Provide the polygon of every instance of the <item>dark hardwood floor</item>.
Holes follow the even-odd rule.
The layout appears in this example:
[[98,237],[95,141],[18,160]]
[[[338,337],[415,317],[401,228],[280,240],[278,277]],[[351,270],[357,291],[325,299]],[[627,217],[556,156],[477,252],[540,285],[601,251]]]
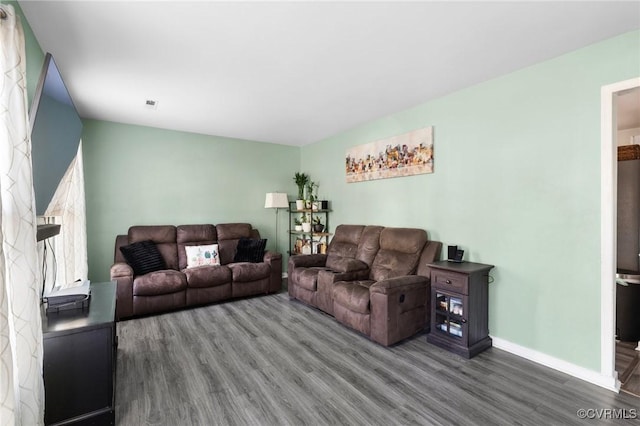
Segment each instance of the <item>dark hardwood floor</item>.
[[636,350],[637,342],[628,342],[616,341],[616,369],[619,379],[622,384],[621,391],[626,392],[640,398],[640,352]]
[[[295,301],[289,301],[286,292],[127,321],[118,323],[119,340],[116,401],[117,425],[352,425],[507,425],[640,424],[639,399],[623,393],[617,394],[494,348],[487,350],[469,361],[427,343],[423,334],[390,348],[383,347],[339,324],[331,317]],[[586,412],[596,419],[580,419],[578,410],[593,410]]]

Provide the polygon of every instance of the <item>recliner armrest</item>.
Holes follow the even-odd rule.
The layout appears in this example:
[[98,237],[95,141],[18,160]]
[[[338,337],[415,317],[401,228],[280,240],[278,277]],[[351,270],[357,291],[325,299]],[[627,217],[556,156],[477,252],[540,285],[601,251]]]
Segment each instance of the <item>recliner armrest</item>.
[[268,287],[268,292],[272,293],[280,291],[282,286],[282,254],[278,252],[272,251],[266,251],[263,258],[263,262],[269,264],[271,269],[269,286]]
[[371,293],[389,294],[393,294],[398,292],[407,291],[407,289],[422,287],[426,287],[430,282],[429,278],[418,275],[405,275],[407,276],[396,277],[376,282],[375,284],[371,285],[370,290]]
[[270,263],[274,261],[278,261],[282,259],[282,254],[278,252],[272,251],[265,251],[264,257],[263,258],[263,262]]
[[110,276],[112,280],[118,278],[133,277],[133,270],[131,266],[126,263],[122,262],[117,262],[111,266],[110,271]]
[[110,279],[117,282],[117,293],[116,316],[117,320],[133,316],[133,286],[134,274],[131,266],[123,262],[117,262],[110,267]]
[[407,275],[379,281],[370,287],[371,331],[371,339],[385,346],[389,346],[402,340],[428,327],[429,318],[430,282],[428,278],[418,275]]
[[364,262],[357,259],[351,258],[346,258],[334,256],[327,256],[326,267],[338,272],[346,272],[367,271],[368,275],[369,266]]
[[321,267],[325,266],[327,255],[325,254],[310,254],[308,255],[293,255],[289,257],[289,268],[294,267]]

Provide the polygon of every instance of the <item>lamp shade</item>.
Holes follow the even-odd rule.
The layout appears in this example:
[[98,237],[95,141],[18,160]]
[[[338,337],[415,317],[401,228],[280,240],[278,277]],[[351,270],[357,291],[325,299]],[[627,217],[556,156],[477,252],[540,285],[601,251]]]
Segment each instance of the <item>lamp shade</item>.
[[289,208],[287,193],[275,193],[267,193],[265,201],[265,208]]

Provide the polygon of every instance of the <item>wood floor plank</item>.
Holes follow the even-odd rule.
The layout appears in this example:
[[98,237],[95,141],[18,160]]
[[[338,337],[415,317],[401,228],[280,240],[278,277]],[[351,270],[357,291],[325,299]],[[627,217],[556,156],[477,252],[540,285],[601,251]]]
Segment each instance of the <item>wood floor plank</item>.
[[[640,399],[611,392],[497,349],[491,348],[469,361],[426,343],[426,334],[416,336],[390,348],[381,347],[360,334],[337,323],[332,317],[298,302],[288,300],[287,294],[282,293],[126,321],[118,323],[119,338],[116,399],[117,425],[438,425],[461,424],[495,425],[586,424],[576,413],[578,409],[638,409]],[[623,419],[614,424],[639,424],[638,419]]]

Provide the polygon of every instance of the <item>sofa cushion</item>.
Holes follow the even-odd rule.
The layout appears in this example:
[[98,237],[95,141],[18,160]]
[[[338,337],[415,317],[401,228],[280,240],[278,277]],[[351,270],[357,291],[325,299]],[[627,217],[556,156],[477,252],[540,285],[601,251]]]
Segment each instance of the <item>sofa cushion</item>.
[[160,270],[136,277],[133,282],[133,296],[152,296],[168,294],[178,292],[186,289],[187,285],[185,274],[181,272],[173,270]]
[[355,258],[358,250],[358,245],[363,231],[365,227],[362,225],[340,225],[335,229],[335,233],[327,250],[327,255],[333,255],[344,258]]
[[356,258],[366,264],[370,267],[380,247],[380,235],[384,227],[368,225],[364,229],[360,238],[357,251]]
[[198,225],[181,225],[176,228],[177,237],[176,235],[178,254],[178,265],[180,270],[187,268],[187,257],[185,247],[188,246],[197,246],[213,244],[217,242],[217,237],[216,228],[210,224],[200,224]]
[[251,225],[247,223],[228,223],[226,224],[220,224],[216,225],[216,231],[218,240],[221,264],[225,265],[233,262],[238,242],[240,238],[260,238],[254,234]]
[[134,243],[140,241],[149,240],[153,241],[161,254],[166,264],[167,269],[178,269],[178,260],[176,240],[176,227],[171,225],[162,225],[160,226],[133,226],[129,228],[128,233],[129,243]]
[[143,275],[147,273],[167,268],[164,260],[153,241],[149,240],[144,240],[120,247],[120,250],[127,262],[132,268],[135,275]]
[[254,263],[263,262],[264,255],[267,239],[262,239],[240,238],[237,245],[233,262],[250,262]]
[[219,253],[217,244],[210,244],[212,245],[184,246],[187,262],[187,268],[191,268],[203,266],[211,266],[220,265]]
[[176,229],[176,239],[177,243],[182,244],[194,243],[208,241],[217,240],[216,228],[210,224],[200,224],[198,225],[179,225]]
[[385,228],[380,234],[380,248],[374,259],[371,269],[370,278],[377,281],[400,276],[414,274],[423,248],[427,241],[427,236],[425,231],[420,229],[406,228]]
[[334,302],[339,304],[351,311],[363,314],[370,313],[370,298],[369,287],[375,283],[373,280],[363,280],[361,281],[339,282],[334,285],[333,292]]
[[193,268],[188,268],[183,271],[186,277],[188,287],[199,288],[219,286],[230,283],[232,279],[231,269],[227,266],[221,265],[216,266],[205,266]]
[[321,267],[311,267],[309,268],[296,268],[293,272],[294,278],[297,285],[307,290],[313,291],[317,291],[317,281],[318,275],[320,271],[326,269]]
[[360,271],[368,269],[368,265],[365,263],[359,260],[351,258],[344,258],[339,256],[333,255],[328,255],[327,257],[326,264],[327,268],[331,269],[337,272],[349,272]]
[[242,262],[240,263],[233,263],[228,265],[232,272],[232,276],[233,282],[249,282],[267,278],[270,278],[271,269],[269,264],[265,263],[252,263]]

